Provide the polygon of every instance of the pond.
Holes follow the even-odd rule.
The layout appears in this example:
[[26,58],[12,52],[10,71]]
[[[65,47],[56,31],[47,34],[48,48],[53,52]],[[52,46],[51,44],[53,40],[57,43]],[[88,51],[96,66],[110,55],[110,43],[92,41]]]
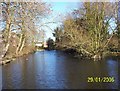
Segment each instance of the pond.
[[[76,58],[70,54],[65,53],[61,51],[58,51],[54,50],[52,51],[39,51],[32,54],[30,54],[26,56],[20,57],[6,65],[5,64],[2,68],[2,75],[3,89],[118,89],[118,58],[114,57],[105,58],[99,61],[87,60],[80,59]],[[105,80],[106,80],[107,77],[114,79],[114,81],[102,81]],[[98,78],[103,79],[99,81],[97,80],[96,82],[95,78]],[[94,78],[93,79],[93,80],[90,79]],[[94,83],[93,81],[94,79]]]

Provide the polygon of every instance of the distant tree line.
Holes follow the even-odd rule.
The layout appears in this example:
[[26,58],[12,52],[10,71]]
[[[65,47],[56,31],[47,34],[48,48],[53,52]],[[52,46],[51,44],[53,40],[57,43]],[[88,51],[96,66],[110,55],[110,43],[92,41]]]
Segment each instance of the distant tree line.
[[55,43],[53,39],[49,38],[48,37],[47,43],[48,47],[46,49],[50,50],[54,50],[55,48]]

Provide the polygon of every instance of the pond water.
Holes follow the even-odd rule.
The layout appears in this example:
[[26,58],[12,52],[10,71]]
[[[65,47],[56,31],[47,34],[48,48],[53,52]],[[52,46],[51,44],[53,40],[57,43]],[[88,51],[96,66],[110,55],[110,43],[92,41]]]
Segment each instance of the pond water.
[[[20,57],[8,64],[3,66],[2,69],[2,75],[3,89],[118,89],[118,60],[120,59],[112,57],[103,59],[99,61],[88,60],[78,59],[74,57],[70,54],[67,54],[63,52],[54,50],[52,51],[41,51],[30,54],[26,56]],[[96,77],[102,77],[100,78],[107,77],[112,77],[114,78],[114,82],[89,82],[88,83],[88,78],[92,79],[89,77],[95,78]]]

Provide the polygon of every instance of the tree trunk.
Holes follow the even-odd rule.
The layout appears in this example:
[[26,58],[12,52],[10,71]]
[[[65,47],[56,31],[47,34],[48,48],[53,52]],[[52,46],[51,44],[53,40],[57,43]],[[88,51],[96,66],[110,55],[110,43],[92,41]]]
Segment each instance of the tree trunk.
[[95,59],[101,59],[101,55],[97,54],[92,57]]
[[24,38],[21,45],[19,52],[19,54],[22,50],[25,44],[25,38]]
[[8,34],[7,35],[7,40],[6,38],[7,42],[5,45],[5,54],[2,56],[5,57],[8,52],[9,47],[10,43],[11,35],[10,27],[11,25],[10,20],[7,21],[6,30]]
[[22,33],[19,40],[18,48],[17,46],[16,53],[17,55],[21,52],[23,48],[25,43],[25,39]]
[[17,46],[16,52],[17,56],[19,53],[20,47],[22,43],[23,35],[22,33],[19,40],[18,48]]

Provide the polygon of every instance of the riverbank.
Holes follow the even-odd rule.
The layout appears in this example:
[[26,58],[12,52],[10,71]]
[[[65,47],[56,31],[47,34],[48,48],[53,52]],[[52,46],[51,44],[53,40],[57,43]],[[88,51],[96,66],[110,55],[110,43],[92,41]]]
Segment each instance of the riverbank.
[[0,64],[1,65],[6,65],[6,64],[11,62],[12,61],[16,60],[16,58],[27,55],[33,53],[37,51],[44,51],[44,49],[35,49],[31,51],[22,51],[20,54],[16,55],[17,54],[8,55],[5,57],[1,59]]
[[[37,51],[43,51],[46,49],[35,49],[37,50],[29,51],[24,51],[20,54],[19,55],[15,55],[15,54],[11,56],[10,55],[5,57],[4,59],[3,57],[1,62],[0,60],[0,65],[4,65],[11,62],[12,61],[16,60],[17,57],[19,57],[33,53]],[[91,58],[87,56],[77,52],[73,49],[69,49],[65,50],[62,49],[61,51],[66,52],[64,53],[70,54],[74,57],[80,59],[93,59],[95,58]],[[104,57],[111,57],[109,56],[115,57],[119,57],[120,56],[120,52],[109,52],[105,54]],[[58,48],[57,50],[59,50]]]
[[[82,52],[77,52],[76,50],[71,48],[72,49],[64,49],[60,48],[62,49],[58,49],[56,50],[60,50],[68,54],[70,54],[76,58],[83,59],[94,59],[99,60],[103,58],[112,56],[113,57],[120,57],[120,52],[119,51],[115,52],[116,51],[112,52],[114,51],[109,51],[109,50],[105,52],[104,51],[101,57],[95,57],[95,58],[91,56],[86,54],[87,55],[80,53]],[[95,56],[96,56],[96,55],[95,54]]]

